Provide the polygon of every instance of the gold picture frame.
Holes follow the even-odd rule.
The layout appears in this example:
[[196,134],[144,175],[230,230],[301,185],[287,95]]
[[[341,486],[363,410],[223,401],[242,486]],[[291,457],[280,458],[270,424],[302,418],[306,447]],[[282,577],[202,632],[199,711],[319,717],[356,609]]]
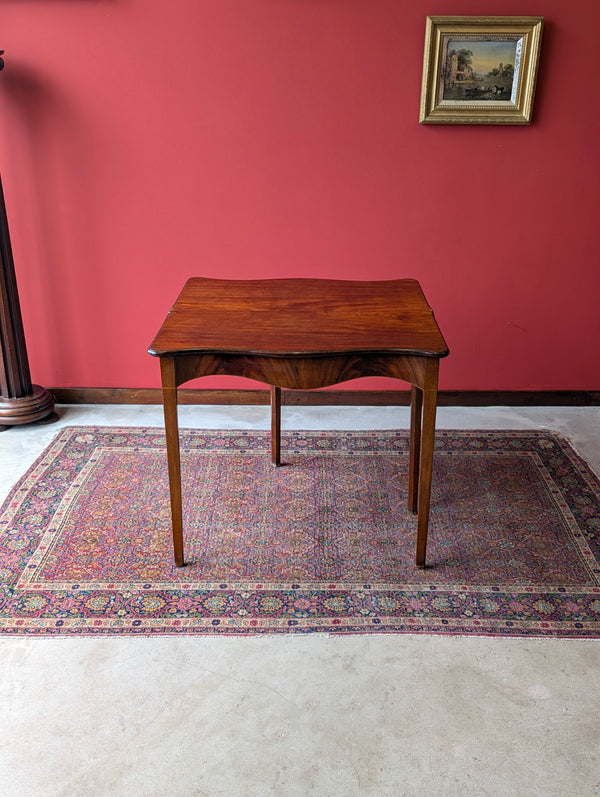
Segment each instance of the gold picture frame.
[[531,120],[544,17],[486,16],[428,16],[426,26],[422,88],[419,122],[426,124],[530,124]]

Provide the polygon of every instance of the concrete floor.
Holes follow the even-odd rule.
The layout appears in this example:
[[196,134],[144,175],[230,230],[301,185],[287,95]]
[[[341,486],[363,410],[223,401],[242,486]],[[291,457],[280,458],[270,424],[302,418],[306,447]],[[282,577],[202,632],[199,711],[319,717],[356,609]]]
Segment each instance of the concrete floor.
[[[169,638],[33,639],[0,637],[0,794],[4,797],[123,797],[252,796],[454,795],[567,796],[600,795],[600,642],[585,641],[369,635],[331,638],[326,635],[243,638]],[[582,456],[600,474],[600,408],[440,408],[438,428],[551,428],[567,436]],[[163,425],[159,406],[60,406],[56,425],[16,427],[0,434],[0,499],[62,425]],[[407,428],[407,408],[283,408],[283,428]],[[268,407],[181,407],[181,426],[224,428],[269,428]]]

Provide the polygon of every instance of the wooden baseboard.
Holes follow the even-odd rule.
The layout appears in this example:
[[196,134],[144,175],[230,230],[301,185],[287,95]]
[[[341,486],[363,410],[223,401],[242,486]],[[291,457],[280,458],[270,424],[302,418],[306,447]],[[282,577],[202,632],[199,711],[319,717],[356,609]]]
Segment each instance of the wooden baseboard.
[[[600,391],[440,391],[438,395],[438,406],[600,406]],[[282,391],[282,404],[292,406],[407,406],[410,402],[410,390],[395,391],[391,390],[374,391],[370,390],[317,390],[289,391]],[[162,404],[161,389],[98,388],[51,388],[56,404]],[[269,390],[246,390],[186,389],[179,390],[179,403],[191,405],[261,405],[269,403]]]

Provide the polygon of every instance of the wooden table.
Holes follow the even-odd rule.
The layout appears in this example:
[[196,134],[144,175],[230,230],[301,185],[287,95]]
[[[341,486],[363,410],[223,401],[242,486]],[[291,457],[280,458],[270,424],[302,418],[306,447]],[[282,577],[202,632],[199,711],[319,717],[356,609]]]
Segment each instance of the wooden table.
[[411,424],[408,486],[408,508],[417,514],[416,565],[425,567],[435,429],[439,360],[448,354],[447,346],[418,282],[411,279],[387,281],[348,281],[309,279],[285,279],[241,281],[190,278],[185,285],[148,351],[160,359],[171,503],[174,555],[176,566],[184,566],[180,455],[177,406],[177,386],[197,377],[219,374],[247,377],[271,385],[271,454],[274,465],[280,463],[280,429],[281,389],[318,389],[363,376],[395,377],[411,384]]

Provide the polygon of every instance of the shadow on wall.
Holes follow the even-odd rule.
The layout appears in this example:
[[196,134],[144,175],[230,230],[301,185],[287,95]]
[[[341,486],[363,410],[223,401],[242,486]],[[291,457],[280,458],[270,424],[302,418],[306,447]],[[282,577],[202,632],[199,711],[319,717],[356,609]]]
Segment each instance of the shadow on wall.
[[[7,212],[12,232],[11,217],[18,218],[21,235],[18,248],[29,261],[21,265],[15,253],[15,265],[19,287],[26,287],[28,296],[34,298],[38,335],[44,335],[52,367],[57,373],[69,373],[72,357],[83,358],[86,352],[77,350],[78,330],[77,315],[54,314],[53,308],[57,306],[75,307],[81,303],[81,282],[87,292],[94,293],[101,287],[96,282],[102,271],[95,266],[95,225],[89,211],[93,189],[88,166],[90,155],[84,126],[76,110],[63,94],[38,71],[23,63],[8,61],[0,77],[0,92],[6,97],[3,130],[16,175],[16,185],[5,185]],[[69,339],[70,362],[66,362],[62,342]],[[68,263],[78,263],[76,272]]]

